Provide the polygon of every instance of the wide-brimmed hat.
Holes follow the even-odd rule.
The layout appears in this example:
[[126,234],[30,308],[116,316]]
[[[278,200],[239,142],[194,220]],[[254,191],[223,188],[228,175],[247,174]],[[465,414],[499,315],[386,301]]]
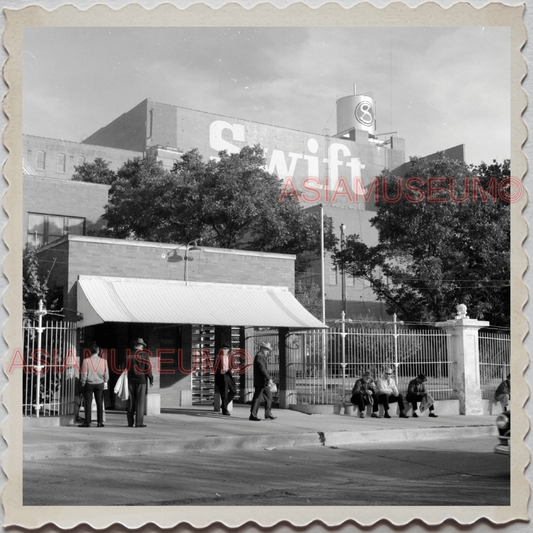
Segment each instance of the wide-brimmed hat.
[[146,346],[146,344],[142,338],[137,338],[133,343],[133,345],[139,345]]
[[385,374],[393,374],[394,372],[392,368],[391,367],[387,367],[384,371]]
[[427,381],[427,377],[423,374],[422,373],[417,376],[419,380],[424,382]]
[[271,351],[273,350],[272,345],[268,342],[263,342],[259,343],[259,345],[260,348],[265,348]]

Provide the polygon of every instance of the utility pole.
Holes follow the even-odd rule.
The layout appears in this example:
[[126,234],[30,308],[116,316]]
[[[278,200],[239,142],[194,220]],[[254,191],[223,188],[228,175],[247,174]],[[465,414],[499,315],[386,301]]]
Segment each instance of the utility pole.
[[[346,278],[346,274],[344,264],[342,261],[341,266],[341,272],[342,294],[342,307],[344,315],[347,316],[347,305]],[[343,222],[340,227],[341,233],[341,251],[345,251],[345,234],[346,226]]]

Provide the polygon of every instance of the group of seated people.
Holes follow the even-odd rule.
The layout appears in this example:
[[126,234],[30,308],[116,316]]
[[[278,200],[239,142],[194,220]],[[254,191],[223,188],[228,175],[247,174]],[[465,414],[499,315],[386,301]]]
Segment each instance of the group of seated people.
[[[393,369],[389,367],[385,369],[381,377],[375,380],[373,378],[371,372],[367,371],[355,383],[352,392],[351,402],[359,408],[359,417],[364,419],[366,405],[372,405],[372,418],[380,418],[379,411],[379,404],[382,404],[384,408],[384,418],[391,418],[389,411],[389,407],[391,403],[398,403],[400,411],[399,418],[408,418],[405,412],[405,405],[403,396],[398,390],[397,385],[393,377]],[[434,407],[430,394],[426,391],[425,384],[428,378],[423,374],[419,374],[417,377],[409,382],[406,401],[412,404],[414,419],[419,416],[417,412],[419,403],[424,402],[430,403],[429,408],[429,417],[436,418],[437,416],[434,412]]]

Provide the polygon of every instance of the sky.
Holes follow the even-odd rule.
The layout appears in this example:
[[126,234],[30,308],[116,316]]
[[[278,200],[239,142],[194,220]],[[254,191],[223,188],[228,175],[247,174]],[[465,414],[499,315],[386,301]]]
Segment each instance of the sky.
[[510,158],[510,30],[503,27],[397,28],[334,27],[270,28],[39,28],[25,27],[23,38],[23,133],[79,142],[147,98],[162,103],[319,134],[328,129],[330,134],[336,134],[336,100],[353,93],[354,83],[358,93],[371,93],[376,103],[377,133],[397,132],[406,142],[406,158],[426,155],[464,143],[466,163],[477,164]]

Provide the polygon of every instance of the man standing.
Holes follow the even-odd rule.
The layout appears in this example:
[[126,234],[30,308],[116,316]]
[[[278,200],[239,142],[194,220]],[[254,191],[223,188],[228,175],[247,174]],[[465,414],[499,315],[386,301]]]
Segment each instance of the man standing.
[[221,349],[220,354],[220,363],[215,372],[215,383],[218,389],[221,401],[222,414],[226,416],[230,416],[230,413],[228,409],[229,404],[233,401],[236,393],[236,387],[235,382],[231,373],[229,362],[229,355],[230,347],[226,344],[224,344]]
[[495,400],[501,402],[502,410],[504,411],[508,410],[509,406],[511,391],[510,374],[508,374],[506,379],[501,382],[495,392]]
[[365,405],[371,404],[373,413],[377,412],[378,406],[377,398],[375,396],[375,384],[370,372],[366,371],[360,379],[356,380],[352,392],[351,402],[359,407],[359,418],[365,418]]
[[270,354],[272,350],[271,344],[267,342],[262,342],[254,360],[254,395],[252,401],[251,412],[249,420],[256,421],[261,421],[258,417],[258,410],[263,396],[266,402],[265,411],[265,419],[275,420],[275,417],[271,414],[272,394],[269,385],[273,382],[267,370],[267,358]]
[[[378,398],[378,402],[383,404],[385,412],[384,418],[391,418],[388,412],[390,403],[398,403],[400,410],[399,418],[409,418],[404,412],[404,406],[403,397],[398,390],[395,381],[392,376],[393,372],[392,368],[385,368],[385,371],[381,378],[377,380],[377,389],[376,393]],[[372,416],[374,418],[380,418],[376,411]]]
[[[406,396],[406,400],[412,404],[413,408],[413,417],[416,418],[418,417],[417,410],[417,403],[422,401],[428,397],[428,393],[425,388],[425,382],[428,380],[424,374],[419,374],[417,377],[409,382],[407,395]],[[436,418],[437,416],[434,412],[434,406],[432,403],[429,407],[429,417]]]
[[141,337],[133,342],[133,353],[130,353],[127,364],[128,374],[128,383],[129,395],[127,413],[128,426],[133,427],[135,421],[135,427],[147,427],[143,422],[146,403],[147,387],[147,380],[151,381],[149,386],[153,386],[152,365],[145,350],[146,345]]
[[100,350],[98,344],[94,343],[90,347],[91,355],[84,359],[80,379],[83,392],[84,407],[85,413],[85,422],[78,427],[89,427],[91,424],[91,411],[93,392],[97,408],[97,427],[104,427],[103,420],[103,401],[104,385],[109,379],[109,375],[107,363],[105,359],[100,357]]

